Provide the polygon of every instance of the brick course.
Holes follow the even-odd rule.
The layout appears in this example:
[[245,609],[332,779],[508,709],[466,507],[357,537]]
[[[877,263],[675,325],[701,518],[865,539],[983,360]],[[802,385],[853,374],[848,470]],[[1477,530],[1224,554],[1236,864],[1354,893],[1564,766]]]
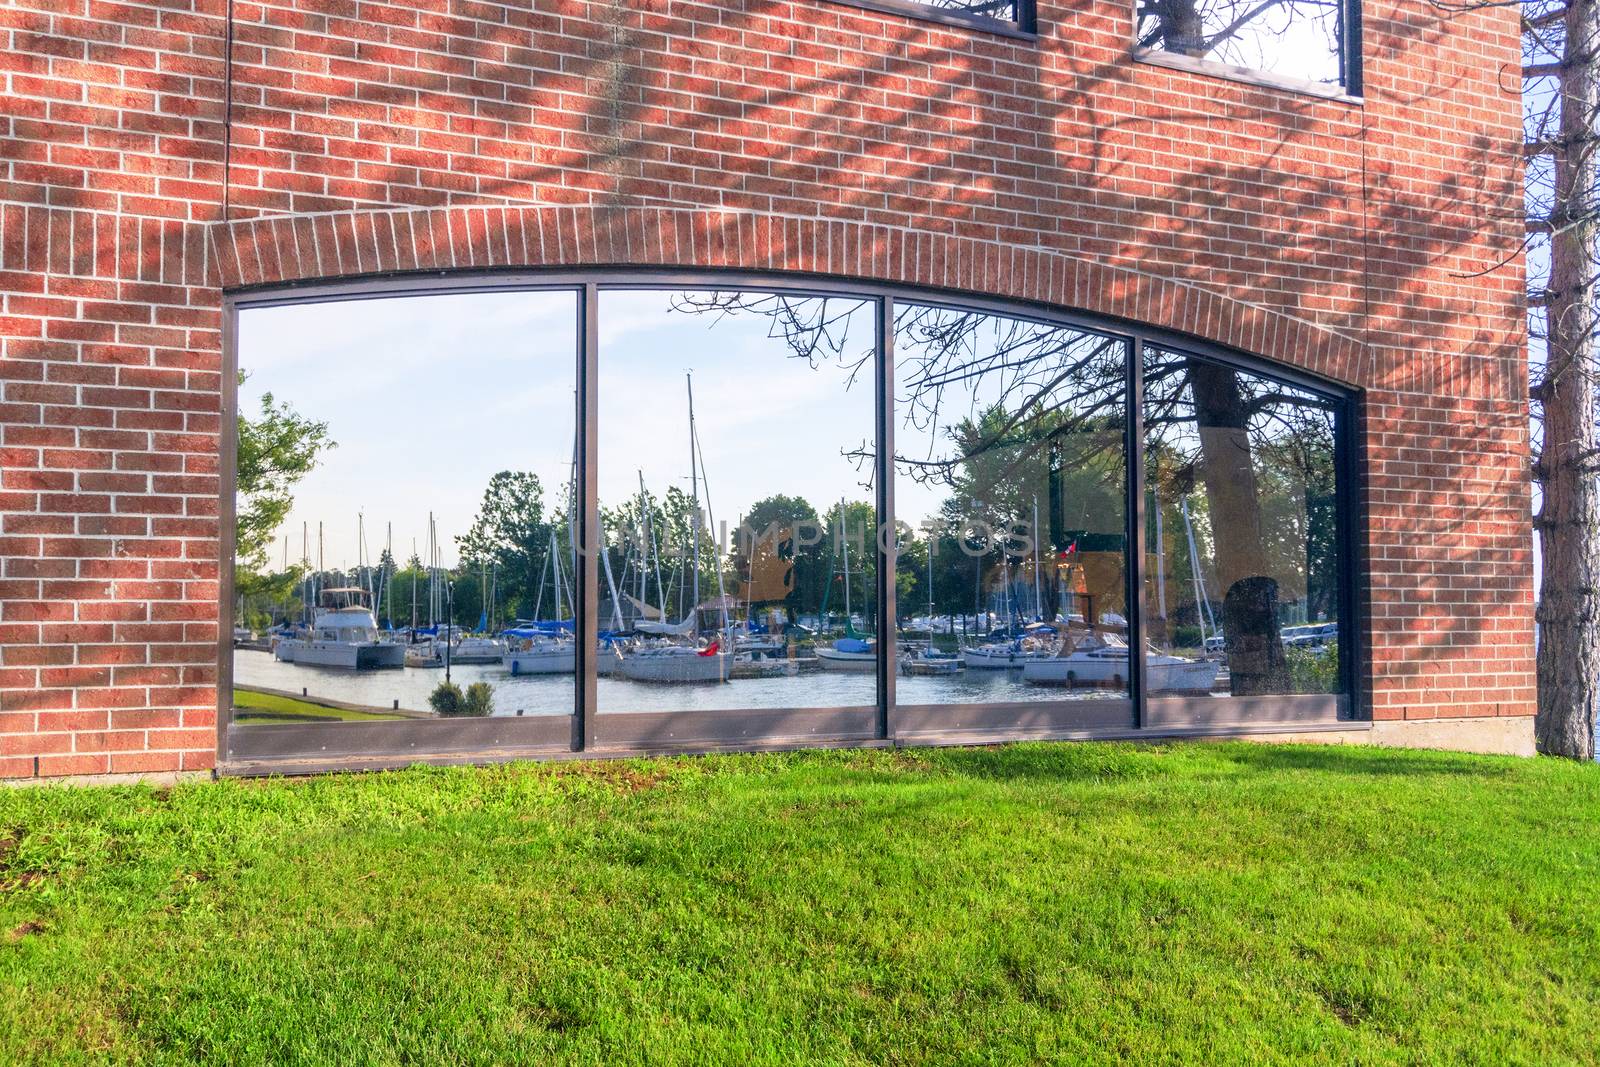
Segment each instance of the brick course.
[[1366,5],[1363,103],[1354,105],[1132,62],[1130,3],[1041,1],[1039,40],[1016,40],[813,0],[601,3],[466,0],[245,2],[218,1],[22,0],[0,8],[0,481],[0,776],[206,769],[215,757],[222,292],[229,288],[409,270],[651,264],[826,273],[1015,297],[1167,326],[1327,375],[1362,389],[1369,711],[1380,719],[1532,714],[1531,555],[1518,204],[1520,129],[1515,8],[1451,15],[1422,0]]

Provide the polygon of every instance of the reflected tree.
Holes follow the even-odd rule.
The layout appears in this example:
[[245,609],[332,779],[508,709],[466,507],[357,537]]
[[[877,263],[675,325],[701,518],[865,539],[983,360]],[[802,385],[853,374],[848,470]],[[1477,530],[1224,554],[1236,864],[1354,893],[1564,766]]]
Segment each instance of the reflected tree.
[[[1043,488],[1049,524],[1040,532],[1053,550],[1066,548],[1073,533],[1064,518],[1071,500],[1097,493],[1121,515],[1128,344],[1119,338],[1046,323],[938,305],[896,304],[896,418],[926,445],[916,454],[898,449],[893,461],[899,475],[948,490],[945,518],[958,527],[978,519],[996,529],[1032,528],[1031,507]],[[1154,476],[1159,490],[1176,498],[1197,491],[1213,529],[1212,562],[1221,590],[1231,684],[1236,695],[1290,691],[1290,671],[1283,644],[1278,574],[1301,574],[1309,600],[1310,574],[1317,573],[1323,608],[1337,610],[1336,516],[1332,505],[1334,413],[1331,401],[1196,356],[1146,346],[1143,411],[1147,446],[1165,460]],[[850,318],[871,309],[857,300],[728,291],[680,299],[679,310],[702,314],[763,316],[791,355],[818,367],[836,367],[851,384],[869,375],[874,350],[850,346]],[[1264,502],[1283,494],[1264,491],[1264,483],[1301,493],[1299,529],[1306,536],[1292,570],[1282,566],[1288,534],[1263,515]],[[846,452],[869,472],[876,457],[870,441]]]
[[1290,73],[1294,76],[1332,83],[1347,83],[1345,0],[1138,0],[1138,47],[1218,62],[1244,68]]
[[535,473],[523,471],[501,471],[492,476],[469,532],[457,538],[463,563],[472,571],[481,566],[496,566],[500,575],[503,601],[519,603],[521,613],[531,614],[537,601],[537,592],[548,561],[552,536],[563,542],[566,536],[564,524],[560,529],[545,515],[543,483]]

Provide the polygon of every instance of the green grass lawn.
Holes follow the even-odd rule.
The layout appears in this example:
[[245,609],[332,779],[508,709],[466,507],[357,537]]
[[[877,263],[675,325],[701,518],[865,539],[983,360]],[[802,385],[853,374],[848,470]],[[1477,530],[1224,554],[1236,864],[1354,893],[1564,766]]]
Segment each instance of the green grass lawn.
[[1239,743],[1154,746],[1063,744],[980,750],[837,752],[405,772],[296,781],[196,783],[173,788],[0,788],[0,1061],[317,1062],[874,1063],[1273,1059],[1330,1062],[1594,1062],[1600,1048],[1600,766],[1357,748],[1268,747]]
[[235,686],[234,696],[235,720],[245,723],[278,723],[336,721],[371,721],[400,719],[402,715],[338,707],[308,699],[302,699]]

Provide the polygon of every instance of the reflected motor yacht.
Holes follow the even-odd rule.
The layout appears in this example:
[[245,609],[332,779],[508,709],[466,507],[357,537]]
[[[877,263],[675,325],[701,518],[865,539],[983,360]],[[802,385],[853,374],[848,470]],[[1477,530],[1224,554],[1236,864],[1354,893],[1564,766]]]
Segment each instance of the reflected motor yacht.
[[405,646],[379,639],[377,622],[368,604],[366,590],[352,587],[324,590],[309,633],[278,639],[273,648],[275,660],[297,664],[362,670],[371,669],[401,668],[404,664]]

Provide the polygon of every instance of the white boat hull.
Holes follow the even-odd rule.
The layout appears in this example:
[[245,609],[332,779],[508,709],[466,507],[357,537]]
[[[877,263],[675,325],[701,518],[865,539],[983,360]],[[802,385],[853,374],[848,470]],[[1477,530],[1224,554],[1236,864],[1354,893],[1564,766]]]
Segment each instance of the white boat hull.
[[[1029,684],[1044,685],[1124,685],[1130,670],[1126,656],[1067,656],[1028,662],[1023,668],[1023,680]],[[1221,666],[1213,661],[1195,661],[1164,657],[1155,657],[1146,663],[1146,684],[1149,692],[1210,692]]]
[[846,652],[835,649],[823,648],[816,651],[816,656],[820,667],[825,670],[834,671],[868,673],[876,671],[877,659],[876,652]]
[[301,665],[360,670],[399,668],[404,666],[405,651],[403,646],[396,644],[331,642],[297,639],[286,639],[278,642],[274,649],[274,657],[280,661]]
[[413,668],[442,668],[444,664],[443,658],[430,646],[426,645],[407,646],[404,653],[404,665]]
[[1148,663],[1146,669],[1146,686],[1151,693],[1172,692],[1192,692],[1209,693],[1215,685],[1221,666],[1220,662],[1203,660],[1168,663]]
[[476,665],[497,664],[502,662],[504,658],[504,653],[471,653],[463,655],[456,655],[453,651],[450,658],[452,665]]
[[724,651],[702,656],[697,650],[644,649],[622,654],[614,672],[632,681],[668,683],[720,683],[728,680],[728,656]]
[[925,659],[913,658],[901,661],[901,672],[909,676],[949,676],[959,673],[962,668],[960,661],[955,659]]
[[964,665],[970,669],[1010,669],[1022,667],[1026,664],[1050,658],[1049,653],[1015,650],[1011,649],[999,650],[987,648],[970,648],[962,651],[961,658]]
[[575,672],[575,647],[569,643],[563,647],[547,649],[538,649],[504,654],[500,661],[513,676],[551,674],[571,674]]

